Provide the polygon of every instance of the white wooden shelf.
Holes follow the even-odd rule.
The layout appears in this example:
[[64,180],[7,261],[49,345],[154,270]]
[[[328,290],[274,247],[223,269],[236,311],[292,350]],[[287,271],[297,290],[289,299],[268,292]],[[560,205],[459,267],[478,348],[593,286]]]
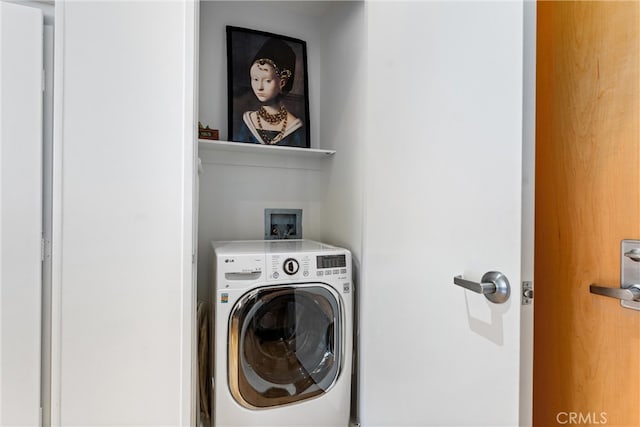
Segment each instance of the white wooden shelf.
[[330,150],[281,146],[256,144],[214,140],[209,140],[199,139],[199,151],[207,150],[241,152],[248,153],[267,154],[291,157],[318,158],[330,158],[337,152],[334,150]]
[[327,163],[326,159],[330,159],[335,154],[335,150],[327,150],[281,146],[275,146],[247,143],[198,139],[199,158],[203,164],[214,164],[230,166],[245,166],[287,169],[322,170],[326,168]]

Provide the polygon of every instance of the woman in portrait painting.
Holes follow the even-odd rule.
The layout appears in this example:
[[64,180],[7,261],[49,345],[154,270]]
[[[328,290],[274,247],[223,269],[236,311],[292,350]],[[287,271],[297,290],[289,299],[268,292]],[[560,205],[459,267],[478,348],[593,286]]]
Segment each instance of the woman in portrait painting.
[[262,144],[296,146],[304,146],[304,139],[303,124],[301,120],[288,111],[283,99],[293,86],[295,71],[296,57],[292,48],[284,41],[274,38],[269,38],[263,45],[255,56],[250,66],[249,72],[252,90],[261,106],[256,111],[246,111],[243,115],[243,124],[240,140]]

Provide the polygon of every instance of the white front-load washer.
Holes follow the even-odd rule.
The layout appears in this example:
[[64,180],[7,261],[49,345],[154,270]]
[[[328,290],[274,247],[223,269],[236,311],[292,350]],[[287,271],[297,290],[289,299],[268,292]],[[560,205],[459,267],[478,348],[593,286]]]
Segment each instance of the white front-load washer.
[[213,418],[215,427],[244,426],[279,427],[288,426],[347,427],[350,417],[353,334],[353,288],[351,276],[351,256],[348,250],[309,240],[273,240],[269,241],[242,241],[212,242],[215,296],[213,324]]

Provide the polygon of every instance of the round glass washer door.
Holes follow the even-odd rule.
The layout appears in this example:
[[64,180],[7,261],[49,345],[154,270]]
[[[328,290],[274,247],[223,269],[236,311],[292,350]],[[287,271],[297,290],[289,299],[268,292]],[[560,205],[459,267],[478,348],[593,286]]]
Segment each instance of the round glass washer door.
[[299,285],[272,286],[254,289],[241,297],[232,310],[229,327],[229,383],[232,394],[237,402],[248,408],[265,408],[290,404],[315,397],[329,390],[335,383],[339,375],[342,361],[342,313],[339,295],[331,288],[322,283]]

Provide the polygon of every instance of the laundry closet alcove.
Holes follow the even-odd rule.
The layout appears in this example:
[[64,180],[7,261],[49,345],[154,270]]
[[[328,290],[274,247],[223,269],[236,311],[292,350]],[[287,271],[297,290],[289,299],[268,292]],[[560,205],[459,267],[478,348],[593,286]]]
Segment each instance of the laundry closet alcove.
[[302,209],[304,238],[323,241],[348,248],[353,252],[356,266],[360,254],[362,202],[361,162],[363,154],[364,93],[366,69],[366,34],[364,2],[284,1],[201,1],[199,9],[200,16],[198,98],[198,121],[219,130],[221,139],[228,139],[227,118],[228,92],[226,26],[242,27],[300,39],[307,43],[307,61],[310,134],[310,148],[296,148],[221,141],[198,140],[198,154],[201,164],[198,182],[198,299],[211,301],[210,242],[216,240],[261,239],[264,234],[264,210],[268,208],[287,208]]

